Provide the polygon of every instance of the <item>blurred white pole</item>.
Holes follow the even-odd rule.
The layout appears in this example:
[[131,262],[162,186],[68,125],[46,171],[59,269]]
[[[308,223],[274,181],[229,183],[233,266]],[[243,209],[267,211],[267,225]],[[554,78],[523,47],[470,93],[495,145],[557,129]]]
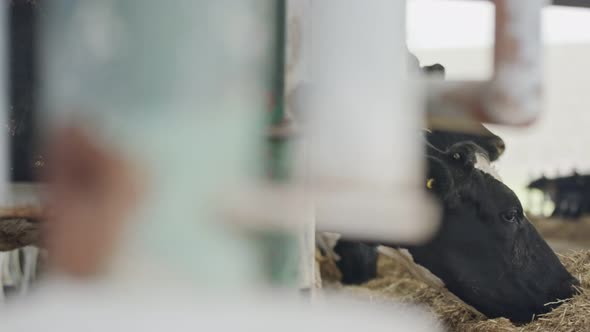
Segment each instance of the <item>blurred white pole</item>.
[[541,112],[542,78],[541,10],[549,0],[495,0],[495,25],[494,70],[491,80],[480,82],[434,82],[429,90],[429,119],[432,125],[443,128],[465,130],[470,130],[469,125],[474,119],[481,122],[518,126],[525,126],[534,122]]
[[541,10],[547,4],[549,0],[495,0],[496,7],[495,24],[494,72],[490,87],[483,100],[487,103],[487,115],[494,122],[516,125],[533,123],[541,112],[542,76]]
[[[43,127],[49,132],[76,120],[109,149],[118,149],[143,172],[148,191],[126,233],[116,268],[123,272],[136,265],[157,266],[160,271],[173,271],[198,281],[197,285],[221,286],[225,289],[261,282],[264,268],[257,246],[243,234],[227,227],[221,200],[235,193],[235,189],[256,181],[259,172],[264,112],[266,108],[275,3],[268,0],[220,1],[94,0],[58,0],[46,2],[41,20],[42,82]],[[158,278],[138,273],[133,278]]]
[[[309,72],[306,67],[309,50],[308,39],[309,41],[309,14],[312,4],[312,0],[287,0],[287,23],[285,93],[286,98],[285,102],[286,112],[297,121],[298,116],[305,110],[299,109],[301,104],[297,102],[298,96],[297,91],[301,91],[305,83],[309,78]],[[316,227],[314,210],[312,204],[301,206],[305,211],[301,216],[298,238],[299,246],[299,288],[313,290],[317,285],[318,281],[315,260],[315,235]]]
[[5,266],[5,262],[8,258],[10,253],[6,252],[0,252],[0,305],[1,307],[4,302],[5,298],[4,290],[5,280],[4,276],[5,272],[7,269]]
[[318,229],[346,234],[357,237],[378,238],[393,241],[423,241],[434,231],[435,209],[426,199],[422,189],[422,143],[416,137],[423,115],[418,105],[416,89],[409,83],[406,67],[407,57],[405,41],[405,1],[378,0],[367,2],[352,0],[324,0],[311,3],[311,22],[309,70],[311,77],[311,95],[306,106],[305,135],[310,164],[307,176],[316,207]]
[[21,249],[24,255],[24,261],[22,281],[20,287],[20,294],[26,294],[28,291],[33,280],[35,280],[37,271],[37,265],[39,254],[39,248],[28,246]]
[[277,137],[292,135],[298,150],[293,180],[284,184],[256,185],[234,195],[231,213],[235,220],[242,220],[254,227],[287,227],[298,230],[302,221],[310,223],[307,211],[313,208],[317,230],[341,233],[355,237],[407,242],[426,240],[436,229],[437,209],[423,191],[423,146],[416,134],[422,126],[424,112],[418,84],[406,76],[407,49],[405,43],[405,1],[378,0],[368,3],[352,0],[294,1],[290,5],[286,90],[288,110],[294,114],[295,130],[278,130],[270,136]]

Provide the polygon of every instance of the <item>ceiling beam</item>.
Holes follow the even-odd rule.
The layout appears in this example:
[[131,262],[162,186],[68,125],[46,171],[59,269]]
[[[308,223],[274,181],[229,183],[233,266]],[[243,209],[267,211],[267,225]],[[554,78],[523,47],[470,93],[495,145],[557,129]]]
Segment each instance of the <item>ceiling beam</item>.
[[[575,7],[584,8],[590,8],[590,1],[586,0],[553,0],[551,1],[552,5],[563,6]],[[492,1],[490,0],[485,0],[488,1]],[[472,1],[474,0],[469,0]]]
[[582,0],[553,0],[553,5],[568,6],[575,7],[590,8],[590,1]]

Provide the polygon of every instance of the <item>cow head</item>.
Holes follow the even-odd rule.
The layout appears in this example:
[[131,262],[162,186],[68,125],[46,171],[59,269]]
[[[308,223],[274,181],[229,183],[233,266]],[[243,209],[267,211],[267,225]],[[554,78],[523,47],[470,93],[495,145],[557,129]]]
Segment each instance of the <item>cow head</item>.
[[507,317],[516,322],[525,322],[531,320],[533,316],[550,310],[553,305],[547,303],[571,297],[578,282],[568,273],[552,250],[541,237],[527,219],[516,195],[500,181],[479,169],[477,163],[481,148],[470,142],[454,144],[446,152],[430,149],[428,158],[429,170],[426,186],[441,200],[443,208],[442,225],[437,235],[426,245],[408,247],[415,261],[428,269],[442,280],[450,291],[489,317]]
[[501,138],[490,131],[481,124],[477,124],[477,133],[467,133],[442,130],[429,130],[424,133],[425,137],[429,144],[430,144],[441,150],[445,150],[454,144],[461,142],[465,142],[469,141],[474,143],[484,149],[490,161],[495,161],[502,155],[505,149],[505,143]]

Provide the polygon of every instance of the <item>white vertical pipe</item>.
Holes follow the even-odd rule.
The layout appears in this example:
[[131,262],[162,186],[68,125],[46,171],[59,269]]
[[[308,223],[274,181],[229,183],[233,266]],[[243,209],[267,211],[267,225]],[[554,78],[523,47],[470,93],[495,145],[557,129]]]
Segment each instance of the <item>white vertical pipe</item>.
[[494,72],[490,87],[486,96],[488,105],[488,117],[495,122],[518,125],[530,123],[535,120],[541,110],[542,71],[541,10],[547,4],[548,0],[495,0],[496,5],[495,26]]
[[[253,0],[242,1],[132,0],[127,1],[55,0],[46,3],[41,20],[42,87],[40,119],[48,133],[72,122],[85,129],[108,149],[115,149],[139,168],[147,191],[121,238],[125,240],[112,267],[121,274],[112,278],[129,278],[125,271],[158,265],[160,270],[186,276],[201,285],[231,287],[260,282],[264,268],[257,247],[242,234],[228,230],[223,222],[228,221],[220,212],[224,199],[246,183],[254,182],[258,168],[256,162],[260,148],[260,129],[266,106],[265,94],[272,33],[274,2]],[[158,278],[154,275],[137,273],[136,280]]]
[[405,1],[378,0],[367,2],[352,0],[324,0],[313,2],[311,13],[311,45],[309,61],[312,93],[305,122],[306,137],[311,165],[309,177],[317,207],[318,229],[350,234],[354,236],[383,237],[393,240],[411,241],[428,236],[432,230],[430,221],[434,211],[430,211],[421,193],[421,142],[415,138],[421,122],[422,113],[416,106],[412,88],[407,82],[405,34]]
[[7,272],[7,268],[5,263],[8,256],[8,252],[0,252],[0,305],[4,302],[5,298],[4,290],[5,282],[5,275]]
[[[311,0],[287,0],[287,30],[285,90],[286,100],[285,105],[287,113],[294,117],[295,122],[304,110],[300,109],[301,104],[295,101],[300,97],[295,91],[301,91],[305,83],[309,78],[309,71],[306,66],[309,49],[308,44],[309,36],[309,14],[312,4]],[[315,257],[315,234],[316,226],[313,205],[303,206],[304,212],[300,214],[301,218],[298,230],[299,256],[299,288],[313,290],[317,282],[317,275]]]
[[27,246],[22,249],[25,257],[24,262],[22,281],[20,290],[21,294],[26,294],[28,291],[31,284],[36,277],[39,249],[31,246]]
[[542,52],[541,29],[541,11],[549,0],[495,0],[496,9],[495,22],[494,71],[492,80],[481,82],[433,82],[429,92],[429,112],[430,122],[437,127],[460,130],[472,130],[473,121],[467,120],[516,126],[525,126],[531,124],[540,115],[542,103]]
[[[412,114],[401,114],[402,99],[404,95],[402,80],[405,70],[402,58],[404,46],[404,1],[372,1],[368,3],[351,0],[329,0],[315,2],[312,7],[312,43],[310,63],[314,96],[309,115],[309,137],[313,140],[310,151],[313,163],[312,176],[330,183],[356,182],[361,181],[366,185],[378,185],[396,180],[400,173],[414,169],[416,165],[412,165],[412,149],[406,149],[396,156],[393,146],[397,130],[408,131],[406,124],[412,124]],[[400,144],[408,143],[415,146],[400,134]],[[395,163],[398,158],[407,162]]]

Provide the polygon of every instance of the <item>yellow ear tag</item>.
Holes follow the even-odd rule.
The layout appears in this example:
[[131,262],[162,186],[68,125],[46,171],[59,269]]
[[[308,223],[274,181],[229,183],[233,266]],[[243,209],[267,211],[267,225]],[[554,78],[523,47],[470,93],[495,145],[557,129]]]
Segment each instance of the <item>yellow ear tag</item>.
[[426,183],[426,187],[429,189],[432,189],[433,187],[433,185],[435,181],[433,178],[429,178],[431,179],[428,179]]

